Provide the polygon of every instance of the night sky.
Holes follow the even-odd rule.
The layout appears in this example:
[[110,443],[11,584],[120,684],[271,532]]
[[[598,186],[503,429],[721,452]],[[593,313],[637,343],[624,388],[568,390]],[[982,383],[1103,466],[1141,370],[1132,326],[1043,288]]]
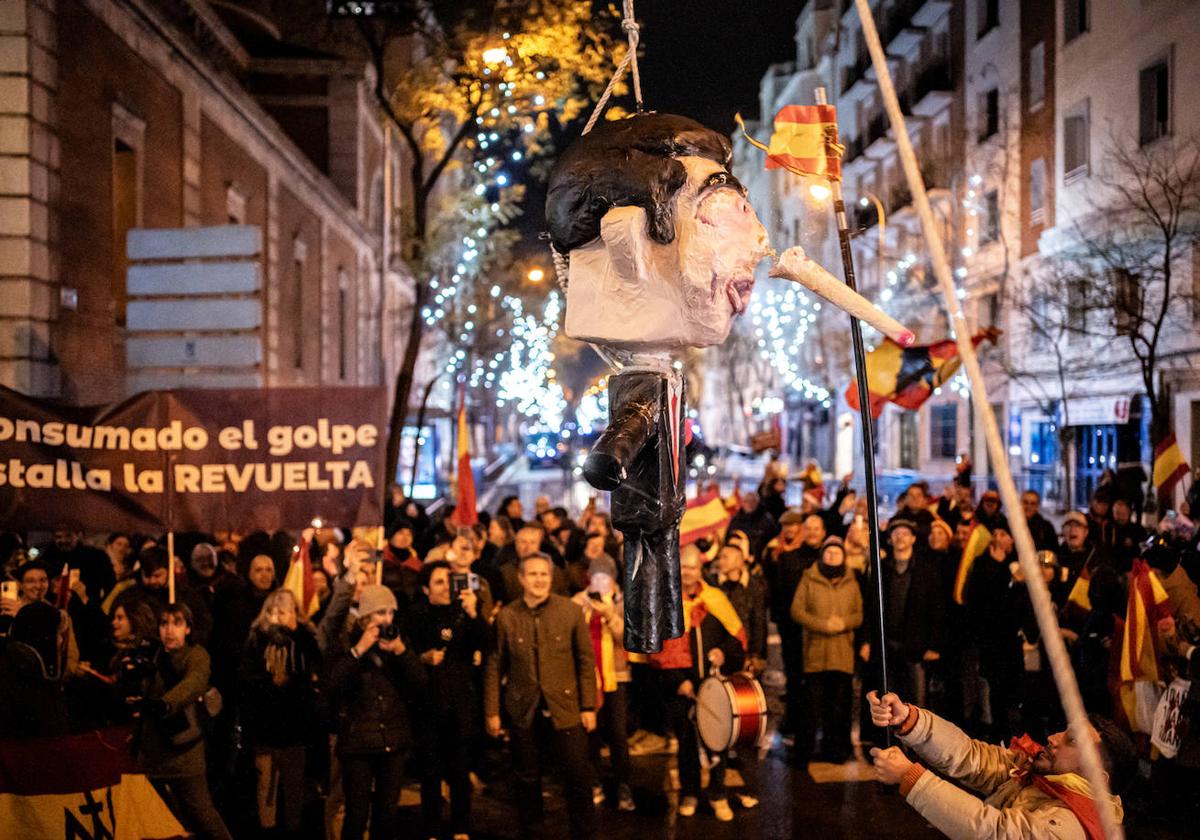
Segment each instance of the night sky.
[[[795,24],[805,0],[636,0],[635,12],[642,25],[639,63],[642,79],[644,105],[647,110],[676,113],[698,120],[711,128],[728,133],[734,129],[734,114],[740,111],[746,118],[758,118],[758,88],[762,76],[771,64],[795,60]],[[545,247],[536,237],[544,228],[545,184],[529,183],[523,216],[519,225],[525,234],[522,253],[543,256]],[[632,92],[618,101],[629,110],[633,109]],[[590,109],[575,130],[581,130]]]

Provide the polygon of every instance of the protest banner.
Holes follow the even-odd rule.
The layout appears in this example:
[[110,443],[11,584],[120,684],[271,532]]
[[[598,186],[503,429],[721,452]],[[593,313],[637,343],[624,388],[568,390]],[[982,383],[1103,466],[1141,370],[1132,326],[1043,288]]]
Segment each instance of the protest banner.
[[386,396],[380,388],[305,388],[146,391],[114,406],[80,408],[59,406],[0,387],[0,527],[19,529],[51,529],[64,525],[86,529],[171,530],[273,530],[302,528],[316,515],[339,525],[378,525],[381,521]]
[[171,840],[188,836],[144,774],[137,768],[128,744],[130,733],[126,727],[68,736],[0,742],[0,836],[18,838],[90,838],[94,840]]

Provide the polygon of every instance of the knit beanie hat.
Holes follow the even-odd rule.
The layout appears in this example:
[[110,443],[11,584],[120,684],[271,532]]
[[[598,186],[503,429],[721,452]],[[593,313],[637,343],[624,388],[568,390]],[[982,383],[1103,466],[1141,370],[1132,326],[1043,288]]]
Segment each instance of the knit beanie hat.
[[398,605],[394,593],[385,586],[377,584],[369,584],[363,587],[359,599],[358,611],[359,615],[365,616],[387,608],[397,609]]

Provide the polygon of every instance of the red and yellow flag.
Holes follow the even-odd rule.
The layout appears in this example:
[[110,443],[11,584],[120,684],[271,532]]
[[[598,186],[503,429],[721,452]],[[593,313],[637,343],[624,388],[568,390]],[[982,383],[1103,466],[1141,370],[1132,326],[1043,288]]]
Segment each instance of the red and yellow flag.
[[1133,732],[1152,732],[1152,719],[1157,699],[1157,692],[1148,702],[1145,689],[1156,685],[1160,678],[1158,659],[1158,621],[1171,615],[1167,593],[1158,578],[1144,560],[1134,560],[1130,577],[1127,610],[1120,639],[1117,697],[1120,709]]
[[732,513],[722,500],[718,492],[713,492],[705,496],[688,500],[686,509],[680,524],[680,546],[687,545],[696,541],[705,536],[722,534],[732,518]]
[[1168,499],[1178,481],[1188,473],[1189,467],[1183,457],[1181,449],[1173,432],[1166,436],[1155,448],[1153,471],[1153,482],[1160,499]]
[[766,169],[784,168],[794,172],[837,180],[841,179],[841,148],[838,144],[836,108],[831,105],[815,105],[809,106],[787,105],[778,112],[774,120],[774,129],[767,152]]
[[282,586],[293,593],[299,606],[301,620],[311,617],[318,609],[320,605],[315,586],[311,561],[310,542],[302,539],[297,550],[294,554]]
[[985,552],[990,544],[991,532],[979,522],[975,522],[972,526],[970,533],[962,552],[954,583],[953,599],[956,604],[963,605],[965,586],[975,560]]
[[457,422],[457,505],[452,517],[454,524],[461,528],[471,527],[478,523],[476,491],[470,458],[469,431],[465,406],[465,386],[461,393]]
[[[867,355],[866,364],[872,416],[879,417],[886,402],[891,402],[910,410],[916,410],[931,396],[934,390],[949,381],[961,366],[956,341],[949,339],[928,345],[903,348],[889,338],[884,338],[881,344]],[[994,342],[1001,333],[998,329],[990,328],[975,335],[971,341],[976,348],[985,340]],[[859,410],[859,397],[856,383],[852,381],[845,391],[846,402],[853,410]]]

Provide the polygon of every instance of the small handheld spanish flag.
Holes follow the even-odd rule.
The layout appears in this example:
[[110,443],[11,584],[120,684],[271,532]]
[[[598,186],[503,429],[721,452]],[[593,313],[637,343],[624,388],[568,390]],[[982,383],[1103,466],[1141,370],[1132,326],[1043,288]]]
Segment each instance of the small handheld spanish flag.
[[782,168],[836,180],[841,179],[841,148],[838,142],[836,108],[830,105],[814,105],[808,106],[788,105],[780,109],[774,120],[774,130],[767,153],[766,169]]
[[457,505],[452,517],[454,524],[461,528],[468,528],[478,524],[476,489],[471,464],[469,441],[469,430],[465,405],[465,384],[461,391],[457,419],[456,449],[457,453]]

